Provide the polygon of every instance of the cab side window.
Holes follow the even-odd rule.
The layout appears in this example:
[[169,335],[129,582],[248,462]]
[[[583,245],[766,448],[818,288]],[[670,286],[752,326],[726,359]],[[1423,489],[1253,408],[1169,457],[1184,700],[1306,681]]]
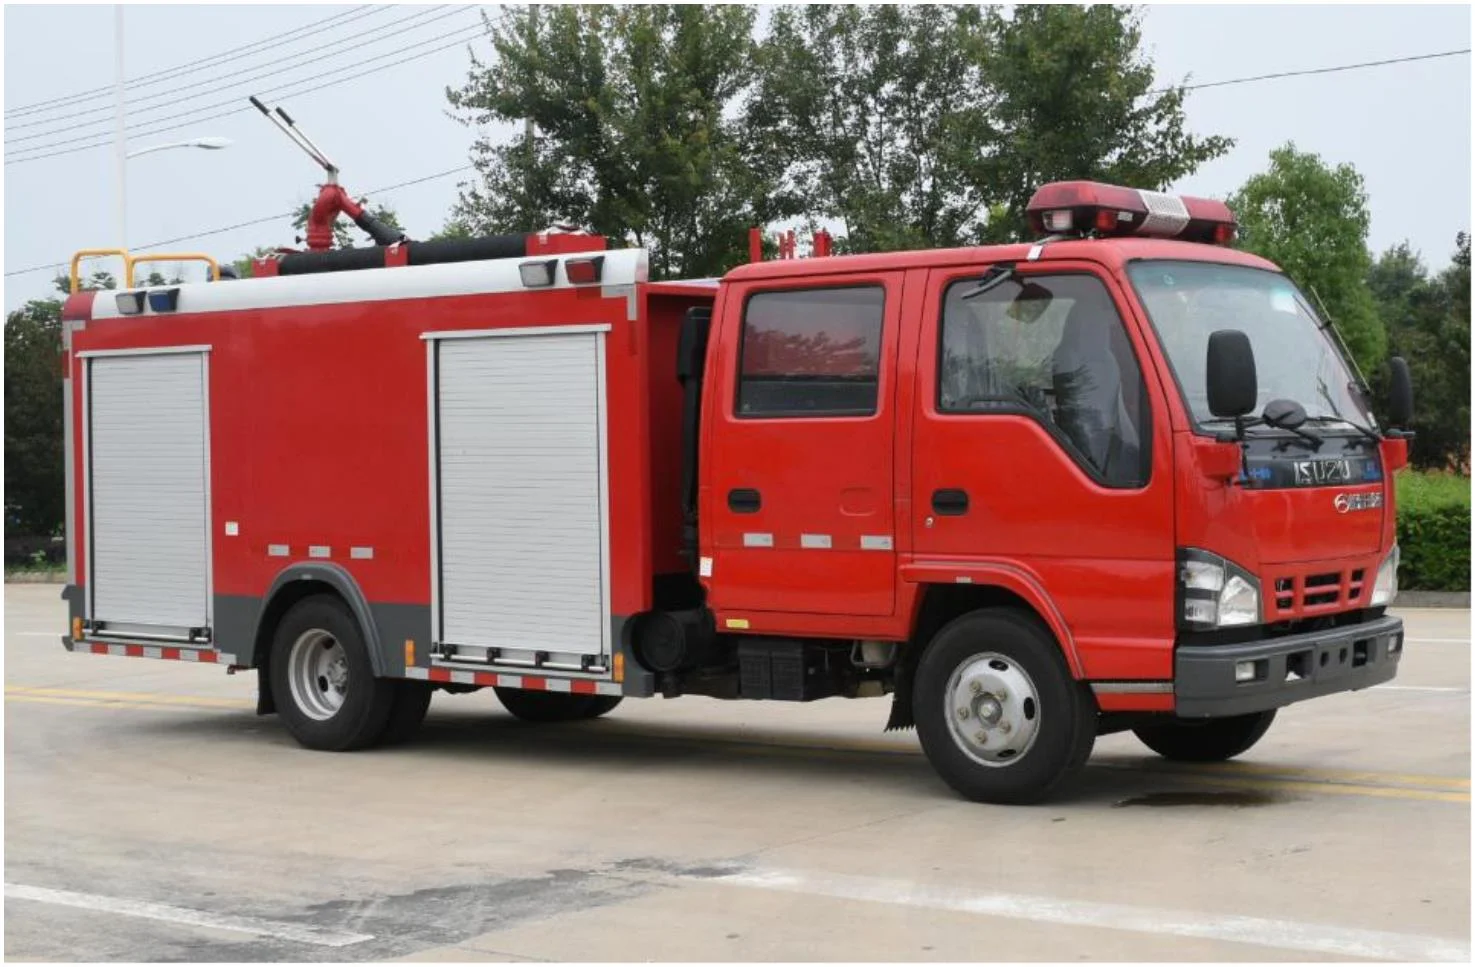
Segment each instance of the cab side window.
[[749,297],[744,307],[736,413],[741,417],[860,416],[876,413],[882,324],[884,313],[884,289],[880,286],[857,286],[760,292]]
[[1129,488],[1146,484],[1150,468],[1150,412],[1141,371],[1115,305],[1101,281],[1087,274],[1013,278],[979,292],[981,277],[957,280],[945,290],[941,331],[938,408],[944,413],[1012,413],[1038,419],[1084,469],[1106,486]]

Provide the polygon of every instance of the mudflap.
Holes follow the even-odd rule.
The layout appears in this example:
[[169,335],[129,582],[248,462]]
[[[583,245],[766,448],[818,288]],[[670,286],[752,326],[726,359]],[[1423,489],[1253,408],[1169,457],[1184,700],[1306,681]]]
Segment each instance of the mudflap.
[[276,710],[269,680],[267,663],[263,662],[257,669],[258,675],[256,715],[262,715],[274,714]]
[[894,684],[893,699],[890,715],[884,729],[886,732],[909,729],[916,726],[913,711],[913,681],[917,664],[917,660],[901,660],[897,665]]

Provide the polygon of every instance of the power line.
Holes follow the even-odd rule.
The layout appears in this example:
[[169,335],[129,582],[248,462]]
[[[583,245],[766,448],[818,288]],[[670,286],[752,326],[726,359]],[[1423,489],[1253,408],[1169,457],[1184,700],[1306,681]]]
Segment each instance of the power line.
[[[204,87],[226,89],[244,86],[268,77],[321,66],[301,60],[307,55],[341,46],[349,41],[398,27],[400,33],[419,28],[443,19],[479,9],[471,6],[456,6],[447,12],[426,18],[428,14],[444,10],[446,5],[427,8],[421,12],[334,41],[225,74],[146,95],[139,101],[177,100],[176,95]],[[111,104],[67,114],[11,125],[10,130],[60,123],[70,119],[99,114],[110,114],[114,109]],[[7,142],[17,142],[49,137],[76,129],[111,124],[113,119],[105,117],[100,119],[17,137],[7,135]],[[391,35],[377,37],[333,51],[323,57],[334,57],[395,38]],[[135,115],[160,110],[173,105],[162,103],[149,106],[130,104],[128,114]],[[252,74],[252,71],[289,61],[296,61],[293,66]],[[223,85],[218,83],[244,74],[252,75]],[[402,26],[413,20],[422,21],[411,26]]]
[[[366,4],[276,35],[214,55],[137,77],[124,83],[125,89],[155,83],[196,71],[196,65],[212,66],[238,59],[263,46],[285,42],[297,42],[289,39],[295,35],[339,20],[338,26],[392,9],[393,5]],[[108,86],[23,105],[5,112],[5,118],[22,116],[44,111],[49,107],[53,110],[112,93],[114,87]]]
[[1167,88],[1147,92],[1144,96],[1159,95],[1178,90],[1189,91],[1292,77],[1324,74],[1456,56],[1471,53],[1471,48],[1460,49],[1352,64],[1292,71],[1288,71]]
[[[296,216],[296,211],[289,211],[217,228],[199,231],[191,234],[149,243],[130,250],[144,251],[178,243],[212,236]],[[361,193],[365,197],[382,194],[471,170],[476,166],[469,164]],[[5,272],[7,278],[45,270],[58,269],[66,263],[50,262],[41,265]]]
[[[314,83],[318,78],[299,79],[257,92],[258,96],[282,95],[289,96],[305,95],[375,73],[455,47],[475,37],[483,28],[478,24],[437,36],[323,73],[319,77],[327,76],[367,64],[453,36],[459,39],[423,52],[325,83]],[[93,149],[113,143],[113,139],[99,132],[20,149],[17,153],[38,152],[21,157],[7,156],[4,162],[6,166]],[[193,118],[176,124],[129,130],[129,137],[145,137],[253,110],[248,106],[201,117],[191,116],[239,102],[239,97],[143,122],[142,125],[154,125],[179,118]],[[61,146],[95,138],[101,139],[67,148]],[[301,87],[304,83],[315,86]]]

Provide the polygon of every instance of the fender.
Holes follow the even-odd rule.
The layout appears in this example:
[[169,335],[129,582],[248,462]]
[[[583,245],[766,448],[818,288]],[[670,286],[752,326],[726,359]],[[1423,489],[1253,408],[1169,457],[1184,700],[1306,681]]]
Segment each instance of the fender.
[[915,584],[993,586],[1013,592],[1031,606],[1046,624],[1059,643],[1072,674],[1078,680],[1084,678],[1084,670],[1071,633],[1060,611],[1037,577],[1019,565],[1000,561],[971,561],[952,563],[935,559],[904,564],[899,569],[901,579]]
[[388,674],[381,647],[379,632],[366,599],[352,575],[339,565],[327,562],[319,563],[300,562],[287,566],[275,577],[262,601],[253,629],[252,642],[260,635],[262,619],[279,593],[294,581],[313,580],[329,585],[342,597],[358,622],[363,633],[375,676],[384,677]]

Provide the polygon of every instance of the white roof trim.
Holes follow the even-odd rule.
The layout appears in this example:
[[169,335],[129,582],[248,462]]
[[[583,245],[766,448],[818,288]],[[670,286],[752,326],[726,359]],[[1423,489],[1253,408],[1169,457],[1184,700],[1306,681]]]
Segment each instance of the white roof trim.
[[[514,258],[359,270],[185,284],[181,286],[176,311],[156,314],[150,309],[129,317],[117,312],[115,292],[100,293],[93,303],[93,319],[128,318],[411,299],[511,292],[525,292],[631,284],[647,281],[647,259],[644,249],[622,249],[613,251],[526,256]],[[602,282],[592,286],[570,286],[563,271],[558,271],[554,285],[535,289],[523,286],[518,268],[521,263],[532,260],[577,258],[604,255]],[[136,287],[130,291],[145,291],[148,287]]]

